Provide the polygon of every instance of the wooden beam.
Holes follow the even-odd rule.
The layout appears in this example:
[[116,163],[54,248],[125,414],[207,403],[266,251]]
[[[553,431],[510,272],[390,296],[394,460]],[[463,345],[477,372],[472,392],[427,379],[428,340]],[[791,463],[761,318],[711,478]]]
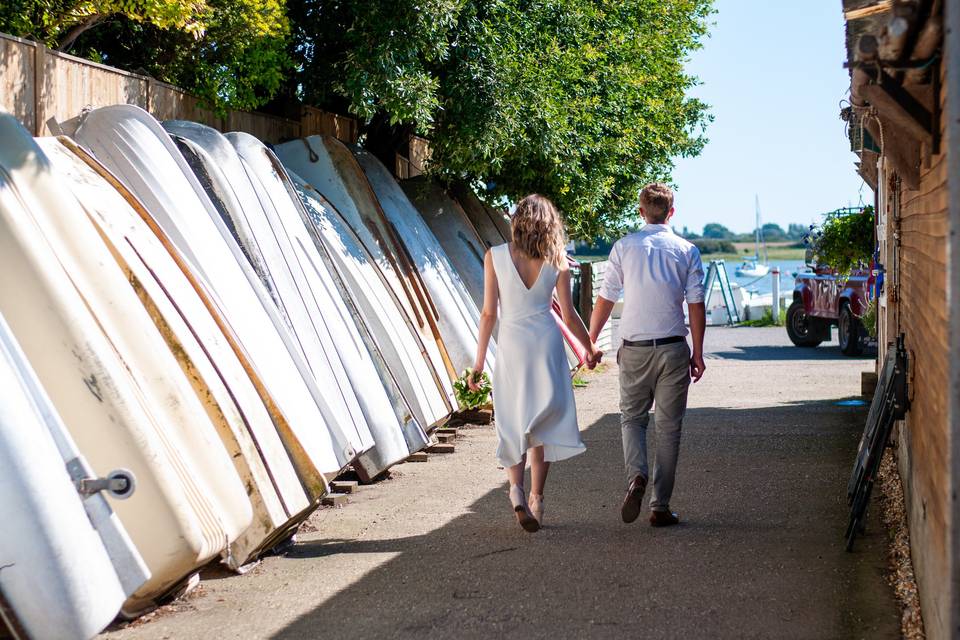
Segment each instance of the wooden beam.
[[894,123],[883,120],[883,133],[881,137],[879,127],[875,118],[865,118],[864,125],[877,141],[882,141],[882,151],[884,156],[901,178],[903,186],[910,190],[918,190],[920,185],[920,144],[918,140],[912,137]]
[[857,20],[889,12],[892,8],[892,0],[879,0],[876,4],[869,6],[851,10],[844,12],[844,17],[846,21]]
[[875,152],[865,150],[860,152],[860,161],[857,165],[859,174],[872,189],[876,191],[878,184],[878,176],[877,163],[879,155]]
[[886,73],[881,71],[879,84],[869,84],[862,88],[864,97],[875,107],[885,123],[889,120],[915,138],[931,145],[934,132],[934,126],[932,114],[922,104]]

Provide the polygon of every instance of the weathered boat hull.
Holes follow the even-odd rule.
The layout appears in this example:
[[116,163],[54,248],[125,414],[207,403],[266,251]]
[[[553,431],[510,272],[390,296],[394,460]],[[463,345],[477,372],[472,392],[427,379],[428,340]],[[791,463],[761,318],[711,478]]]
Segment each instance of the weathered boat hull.
[[296,173],[305,180],[331,204],[353,233],[376,270],[376,277],[387,286],[390,297],[404,323],[414,335],[426,364],[427,375],[420,375],[418,394],[407,397],[419,405],[418,421],[425,425],[430,425],[447,416],[453,409],[451,378],[440,347],[423,311],[424,306],[409,285],[409,275],[399,262],[393,245],[375,223],[374,199],[366,180],[349,151],[339,142],[315,136],[308,139],[290,142],[275,147],[277,154],[288,170]]
[[246,494],[212,426],[173,357],[80,206],[52,174],[48,160],[27,133],[9,117],[0,117],[0,135],[5,141],[0,153],[4,185],[0,190],[0,308],[78,446],[97,470],[129,468],[139,480],[136,494],[115,505],[116,511],[151,571],[152,577],[127,601],[127,612],[148,606],[202,564],[219,555],[250,523],[252,512]]
[[[239,248],[238,259],[247,259],[258,279],[257,285],[268,290],[276,312],[272,314],[276,329],[296,358],[302,376],[322,399],[324,409],[331,414],[330,422],[341,428],[331,433],[332,440],[339,446],[362,452],[372,447],[374,442],[354,390],[348,380],[333,331],[339,329],[335,315],[321,314],[314,294],[308,290],[294,247],[284,233],[278,212],[263,184],[251,169],[250,160],[242,159],[231,140],[209,127],[195,123],[169,122],[163,126],[174,138],[187,163],[193,170],[230,233],[229,241]],[[245,143],[251,141],[265,150],[261,143],[243,133]]]
[[[461,371],[473,365],[476,355],[479,330],[479,309],[435,236],[384,165],[369,152],[354,147],[353,152],[365,173],[386,217],[404,244],[417,272],[436,306],[438,324],[456,370]],[[487,357],[487,365],[492,369],[495,363],[495,347],[491,344]]]
[[395,407],[403,427],[401,440],[397,440],[394,433],[391,447],[405,446],[408,454],[422,449],[429,441],[423,427],[429,424],[430,414],[423,416],[424,409],[430,410],[423,396],[437,391],[416,336],[402,320],[403,316],[396,300],[383,278],[373,258],[347,223],[323,196],[291,171],[289,175],[303,204],[315,242],[323,246],[348,290],[350,299],[354,301],[369,330],[369,338],[375,345],[380,367],[381,378],[388,381]]
[[270,407],[273,419],[288,424],[296,433],[313,469],[300,468],[302,481],[313,493],[322,493],[323,475],[335,475],[355,456],[352,450],[336,446],[330,434],[335,431],[316,394],[301,374],[295,358],[276,329],[272,316],[275,311],[252,270],[244,260],[236,243],[229,244],[230,234],[188,166],[161,126],[147,113],[129,104],[93,110],[85,115],[74,136],[123,182],[140,201],[192,270],[230,324],[238,339],[235,352],[248,362],[262,386],[258,387],[262,400]]
[[[225,562],[230,568],[238,569],[285,536],[316,503],[306,494],[268,411],[221,328],[225,323],[197,289],[141,216],[142,206],[120,186],[119,190],[112,185],[106,170],[68,138],[37,140],[52,163],[54,171],[81,204],[170,348],[215,427],[247,492],[254,512],[252,523],[231,544]],[[284,436],[298,447],[295,433]]]
[[309,311],[310,318],[328,323],[331,346],[335,345],[337,357],[344,373],[339,379],[355,394],[361,410],[363,423],[374,446],[368,446],[354,463],[354,467],[365,480],[375,477],[407,455],[406,447],[396,446],[397,441],[402,442],[401,419],[406,420],[410,410],[406,407],[398,414],[361,332],[363,321],[324,248],[317,245],[307,226],[309,222],[301,210],[299,199],[278,159],[261,143],[247,134],[231,134],[227,137],[238,150],[250,175],[261,187],[258,191],[275,234],[282,244],[284,253],[297,270],[298,287],[314,306]]
[[150,577],[149,571],[103,496],[98,493],[85,498],[78,494],[74,481],[89,476],[89,467],[71,438],[2,316],[0,316],[0,388],[4,389],[0,409],[0,504],[4,506],[2,543],[0,549],[0,620],[26,638],[51,640],[93,637],[114,619],[124,601]]
[[[416,178],[403,182],[403,188],[453,260],[478,305],[482,308],[483,300],[483,254],[491,247],[511,240],[509,224],[505,217],[489,209],[464,187],[456,191],[459,195],[459,200],[449,194],[438,184],[426,178]],[[564,337],[567,357],[571,369],[576,369],[584,363],[586,354],[583,347],[563,322],[556,304],[552,313]]]

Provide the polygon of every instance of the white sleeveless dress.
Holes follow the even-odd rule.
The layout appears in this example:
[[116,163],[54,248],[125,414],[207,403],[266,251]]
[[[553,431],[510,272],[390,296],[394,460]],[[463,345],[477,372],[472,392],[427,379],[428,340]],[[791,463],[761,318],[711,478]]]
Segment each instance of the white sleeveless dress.
[[551,313],[553,294],[559,274],[555,267],[545,263],[534,285],[528,290],[514,264],[507,243],[491,248],[491,254],[499,287],[500,311],[497,357],[497,364],[493,374],[493,399],[496,427],[499,439],[497,458],[504,467],[519,464],[526,450],[543,444],[546,461],[558,461],[582,453],[586,448],[580,437],[573,391],[562,335]]

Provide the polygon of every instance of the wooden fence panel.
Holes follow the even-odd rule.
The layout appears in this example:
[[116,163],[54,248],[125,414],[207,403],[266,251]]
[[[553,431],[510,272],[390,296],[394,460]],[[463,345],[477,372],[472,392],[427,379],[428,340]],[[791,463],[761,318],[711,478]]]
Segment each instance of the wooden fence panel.
[[200,107],[200,102],[198,98],[185,92],[174,86],[159,81],[151,80],[149,84],[149,110],[154,117],[161,121],[168,120],[187,120],[201,123],[220,130],[224,128],[224,120],[211,110]]
[[327,112],[311,107],[303,107],[301,121],[301,136],[306,137],[313,135],[327,135],[332,136],[348,144],[355,144],[358,139],[358,127],[355,119]]
[[230,131],[242,131],[250,134],[265,142],[276,143],[286,140],[299,138],[301,126],[299,122],[265,114],[240,111],[231,111],[228,115],[225,130]]
[[150,78],[47,49],[43,45],[0,33],[0,110],[11,112],[33,135],[50,135],[54,133],[46,124],[53,117],[59,124],[74,119],[85,109],[120,104],[132,104],[145,109],[160,121],[174,119],[196,121],[223,131],[244,131],[268,143],[275,143],[314,134],[330,135],[352,145],[358,141],[358,122],[352,118],[330,113],[311,107],[304,107],[300,121],[255,112],[231,111],[224,117],[209,109],[201,107],[199,99],[174,86]]
[[117,104],[131,104],[147,109],[147,80],[143,77],[60,53],[47,50],[43,56],[41,71],[43,82],[40,104],[41,108],[37,114],[40,135],[50,135],[54,133],[46,125],[47,119],[54,118],[59,122],[68,120],[78,115],[86,108],[95,108]]
[[35,84],[34,59],[36,48],[32,43],[15,38],[0,38],[0,111],[10,112],[32,133],[36,133],[35,105],[36,101]]

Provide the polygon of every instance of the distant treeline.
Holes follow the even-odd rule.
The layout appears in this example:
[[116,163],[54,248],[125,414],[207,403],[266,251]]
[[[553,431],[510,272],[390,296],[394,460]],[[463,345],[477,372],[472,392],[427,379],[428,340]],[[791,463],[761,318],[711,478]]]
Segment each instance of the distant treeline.
[[[675,232],[697,245],[702,254],[725,253],[737,253],[735,242],[754,242],[755,231],[747,233],[735,233],[720,223],[710,223],[704,226],[702,233],[698,234],[685,226],[681,229],[674,227]],[[808,227],[801,224],[790,224],[786,230],[776,223],[767,223],[762,226],[762,236],[765,241],[772,243],[793,242],[800,246],[804,237],[808,232]],[[589,255],[608,255],[614,240],[599,237],[591,242],[580,242],[575,245],[577,253]]]

